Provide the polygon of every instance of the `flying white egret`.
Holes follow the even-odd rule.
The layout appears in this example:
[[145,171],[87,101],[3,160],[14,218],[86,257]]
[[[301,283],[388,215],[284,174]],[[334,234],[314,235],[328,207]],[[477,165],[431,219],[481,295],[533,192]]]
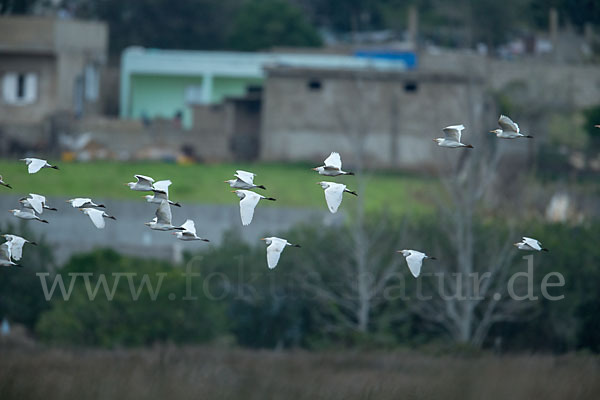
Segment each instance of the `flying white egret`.
[[158,181],[153,184],[154,190],[154,194],[142,196],[150,203],[159,204],[164,200],[168,201],[169,204],[174,206],[181,207],[181,205],[177,202],[170,201],[168,198],[169,195],[168,190],[169,186],[173,183],[169,180],[161,180],[163,181]]
[[325,197],[327,205],[331,213],[336,213],[342,201],[343,193],[346,192],[356,196],[359,195],[355,192],[351,191],[347,189],[346,185],[332,182],[323,181],[321,182],[317,182],[324,190]]
[[545,248],[543,248],[541,242],[535,239],[527,237],[523,237],[521,242],[514,243],[514,246],[521,250],[532,251],[543,251],[548,252],[549,250]]
[[172,225],[172,216],[170,207],[167,201],[163,200],[157,209],[155,218],[151,221],[144,224],[151,228],[150,229],[162,231],[179,230],[185,230],[185,228]]
[[223,182],[230,184],[229,185],[233,188],[249,190],[247,189],[259,188],[265,190],[267,188],[263,185],[255,185],[253,181],[256,174],[249,172],[241,170],[237,170],[235,175],[236,179],[227,180]]
[[12,209],[14,210],[9,210],[13,215],[19,218],[27,220],[37,220],[44,223],[48,223],[49,222],[45,220],[40,218],[36,215],[34,210],[30,209],[22,209],[20,210],[16,209]]
[[93,208],[79,208],[84,214],[88,215],[93,224],[99,229],[103,229],[105,227],[105,223],[104,218],[107,218],[115,220],[117,219],[113,216],[109,215],[104,211]]
[[133,182],[125,183],[131,190],[140,191],[152,191],[155,189],[153,185],[154,179],[150,177],[142,175],[134,175],[137,181]]
[[321,175],[329,176],[350,175],[354,175],[354,173],[345,171],[342,170],[342,163],[340,154],[336,152],[332,152],[324,161],[324,165],[312,169],[317,172]]
[[268,246],[267,249],[267,262],[269,269],[274,269],[277,265],[280,258],[282,252],[286,246],[301,247],[300,245],[296,244],[291,244],[286,240],[281,238],[275,237],[269,237],[265,238],[261,238],[261,240],[264,240]]
[[242,224],[245,226],[249,225],[252,221],[254,213],[254,210],[260,200],[263,199],[272,201],[276,201],[276,198],[266,197],[251,191],[245,190],[235,190],[234,192],[240,199],[240,213]]
[[11,260],[12,255],[11,254],[11,250],[9,242],[6,242],[0,245],[0,266],[13,266],[20,267],[22,266],[15,263]]
[[176,236],[178,240],[187,241],[196,241],[198,240],[208,242],[210,241],[207,239],[201,238],[197,236],[194,221],[188,218],[181,227],[185,230],[178,232],[172,232],[172,234]]
[[57,211],[57,208],[47,206],[45,196],[40,195],[32,193],[28,195],[31,197],[24,197],[19,200],[23,207],[35,210],[38,214],[42,214],[44,209],[53,211]]
[[494,133],[499,138],[507,139],[524,138],[533,138],[533,136],[521,134],[519,126],[508,117],[504,115],[500,115],[498,122],[501,128],[489,131],[490,133]]
[[414,277],[417,278],[420,274],[422,266],[423,260],[426,259],[436,260],[436,258],[428,256],[424,253],[414,250],[399,250],[397,252],[402,254],[405,258],[408,265],[409,269]]
[[36,158],[23,158],[25,159],[20,159],[20,161],[25,161],[26,165],[27,165],[29,174],[33,174],[38,172],[39,171],[43,168],[52,168],[58,170],[59,168],[50,164],[45,160]]
[[73,199],[67,200],[66,202],[71,204],[73,208],[105,208],[105,205],[101,204],[97,204],[93,202],[90,198],[75,198]]
[[20,260],[22,256],[22,251],[24,244],[29,244],[37,246],[37,243],[32,241],[27,240],[22,237],[15,235],[9,234],[5,234],[1,236],[3,236],[6,240],[9,245],[10,251],[11,249],[11,254],[12,258],[16,261]]
[[461,131],[465,129],[464,125],[458,125],[448,126],[443,129],[444,134],[444,138],[437,138],[432,140],[437,142],[438,146],[445,147],[453,148],[464,147],[469,148],[473,148],[473,146],[469,144],[465,144],[461,143]]
[[0,185],[7,187],[11,189],[12,189],[12,186],[4,182],[3,178],[0,174]]

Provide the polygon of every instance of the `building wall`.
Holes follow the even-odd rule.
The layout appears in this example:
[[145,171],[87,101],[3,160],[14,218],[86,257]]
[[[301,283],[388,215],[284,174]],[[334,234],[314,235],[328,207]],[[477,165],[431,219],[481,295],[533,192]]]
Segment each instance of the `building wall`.
[[174,76],[142,75],[133,75],[131,83],[131,116],[137,119],[141,118],[144,113],[147,117],[154,118],[173,118],[177,111],[183,112],[183,126],[189,129],[192,125],[192,113],[185,101],[185,90],[189,85],[201,86],[203,81],[201,76]]
[[[382,167],[420,168],[424,166],[433,166],[442,159],[437,156],[440,149],[430,139],[442,136],[441,129],[447,125],[463,123],[467,126],[464,137],[467,143],[479,140],[478,134],[482,128],[481,120],[484,114],[492,112],[480,81],[468,83],[464,78],[451,75],[435,75],[410,72],[384,74],[367,72],[359,74],[310,71],[271,70],[265,84],[262,127],[261,158],[265,160],[293,161],[310,159],[319,162],[332,151],[342,152],[347,165],[355,164],[361,152],[369,166]],[[309,84],[318,80],[322,86],[319,90],[310,89]],[[476,105],[473,114],[468,113],[470,102]]]
[[[192,128],[194,119],[191,106],[186,103],[186,89],[190,86],[201,87],[205,81],[202,75],[191,76],[179,75],[158,75],[134,74],[131,78],[131,100],[129,117],[140,118],[144,113],[151,118],[172,118],[178,110],[183,112],[183,124],[186,129]],[[220,77],[212,77],[212,91],[210,103],[215,104],[222,103],[226,97],[244,95],[248,86],[261,84],[262,79],[250,78]]]
[[246,93],[248,86],[255,85],[262,86],[263,79],[253,78],[247,78],[225,77],[215,76],[213,79],[213,84],[212,103],[219,103],[224,101],[226,97],[237,97],[242,96]]
[[81,114],[97,114],[102,110],[101,93],[100,89],[95,100],[89,97],[81,96],[82,101],[77,103],[76,88],[85,82],[85,70],[87,66],[93,65],[97,67],[98,78],[101,76],[101,69],[106,62],[108,41],[108,29],[105,23],[38,17],[11,17],[0,17],[0,80],[5,72],[37,72],[38,98],[33,104],[14,106],[0,105],[0,115],[3,123],[26,123],[38,124],[45,118],[54,113],[65,111]]
[[0,82],[5,73],[13,72],[20,73],[35,73],[38,78],[37,98],[34,103],[25,105],[17,105],[4,102],[0,94],[0,122],[11,122],[17,124],[23,124],[35,121],[40,121],[51,112],[55,110],[55,101],[57,92],[56,69],[56,61],[55,57],[49,54],[9,54],[0,52]]

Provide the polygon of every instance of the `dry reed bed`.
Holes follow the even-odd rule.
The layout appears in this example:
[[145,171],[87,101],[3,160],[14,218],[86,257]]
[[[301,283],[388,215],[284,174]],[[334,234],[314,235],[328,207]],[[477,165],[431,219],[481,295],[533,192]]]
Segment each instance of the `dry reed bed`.
[[99,350],[17,349],[1,346],[0,351],[0,400],[20,399],[68,400],[75,399],[283,399],[462,399],[600,399],[600,361],[598,357],[578,355],[553,356],[537,355],[502,356],[484,355],[475,357],[431,356],[409,351],[377,352],[338,352],[310,353],[301,351],[279,352],[201,347],[157,347],[150,349],[122,350]]

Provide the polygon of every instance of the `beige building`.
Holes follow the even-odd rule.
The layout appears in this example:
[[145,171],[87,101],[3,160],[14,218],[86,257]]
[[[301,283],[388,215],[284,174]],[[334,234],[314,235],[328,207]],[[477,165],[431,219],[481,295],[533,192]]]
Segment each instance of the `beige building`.
[[101,85],[100,81],[101,71],[107,60],[108,29],[105,23],[41,17],[11,17],[0,17],[0,124],[7,125],[35,124],[58,112],[67,112],[75,115],[97,114],[100,110]]
[[441,129],[449,124],[466,124],[465,142],[471,142],[480,136],[484,118],[494,118],[495,106],[486,93],[482,80],[465,74],[439,73],[415,71],[325,70],[278,67],[269,70],[264,88],[261,139],[261,160],[305,160],[321,161],[332,151],[340,151],[349,166],[356,163],[360,156],[370,167],[397,167],[409,169],[434,166],[439,149],[431,139],[442,135]]

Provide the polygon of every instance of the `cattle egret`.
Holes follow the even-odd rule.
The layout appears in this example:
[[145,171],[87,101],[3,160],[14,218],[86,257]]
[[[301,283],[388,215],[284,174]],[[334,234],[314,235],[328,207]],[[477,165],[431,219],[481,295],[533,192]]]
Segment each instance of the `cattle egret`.
[[0,266],[13,266],[20,267],[22,266],[15,263],[11,260],[11,250],[9,242],[6,242],[1,245],[0,246]]
[[177,227],[172,225],[172,216],[170,207],[167,201],[163,200],[157,209],[155,218],[151,221],[144,224],[151,228],[150,229],[162,231],[177,230],[186,230],[182,227]]
[[286,246],[301,247],[300,245],[290,243],[286,240],[281,238],[275,237],[268,237],[266,238],[261,238],[261,240],[264,240],[268,246],[267,249],[267,262],[269,269],[273,269],[277,266],[280,256],[282,252]]
[[57,170],[60,169],[56,166],[50,165],[46,160],[35,158],[23,158],[25,159],[20,159],[20,161],[25,161],[26,165],[27,165],[29,174],[33,174],[38,172],[39,171],[43,168],[52,168]]
[[38,214],[42,214],[44,209],[53,211],[57,211],[57,209],[52,207],[47,206],[45,196],[40,195],[36,194],[29,194],[30,197],[24,197],[19,200],[23,207],[35,210]]
[[207,239],[201,238],[197,236],[194,221],[189,219],[188,218],[182,226],[180,227],[185,229],[180,232],[173,232],[172,234],[176,236],[178,240],[187,241],[196,241],[198,240],[208,242],[210,241]]
[[142,175],[134,175],[137,181],[135,182],[130,182],[125,184],[132,190],[139,191],[153,191],[154,189],[153,183],[155,182],[153,178]]
[[543,251],[548,252],[549,250],[545,248],[542,248],[542,244],[538,240],[531,238],[527,237],[523,237],[521,242],[514,243],[514,244],[517,248],[521,250],[532,251]]
[[444,138],[437,138],[432,140],[437,142],[438,146],[444,147],[455,148],[463,147],[470,148],[474,146],[461,143],[461,131],[465,129],[464,125],[456,125],[445,127],[443,130],[444,134]]
[[428,256],[424,253],[414,250],[401,250],[397,252],[402,254],[405,258],[408,265],[409,269],[414,277],[417,278],[420,274],[422,266],[423,260],[426,259],[436,260],[436,258]]
[[10,184],[5,183],[1,175],[0,176],[0,185],[7,187],[11,189],[13,188],[9,185]]
[[256,175],[253,173],[241,170],[237,170],[235,175],[236,179],[226,180],[225,183],[229,183],[230,187],[240,189],[244,189],[248,190],[249,189],[258,188],[266,190],[266,187],[262,185],[255,185],[253,180]]
[[346,188],[346,185],[337,183],[331,182],[322,181],[317,183],[323,188],[327,205],[331,213],[336,213],[342,201],[344,191],[345,192],[358,196],[356,192],[351,191]]
[[173,183],[169,180],[164,180],[162,181],[158,181],[153,184],[154,190],[154,194],[150,195],[145,195],[144,197],[149,203],[160,204],[163,200],[167,201],[171,205],[181,207],[181,205],[177,202],[170,201],[168,198],[169,193],[168,192],[168,188]]
[[105,223],[104,218],[107,218],[115,220],[117,219],[113,216],[109,215],[104,211],[93,208],[80,208],[80,211],[89,216],[94,225],[99,229],[103,229],[105,227]]
[[10,249],[12,258],[16,261],[20,260],[22,256],[22,251],[24,244],[37,245],[37,242],[29,241],[19,236],[10,234],[1,235],[6,239]]
[[502,114],[499,118],[498,123],[502,129],[495,129],[488,132],[493,133],[499,138],[507,139],[524,138],[533,138],[533,136],[521,134],[519,126],[508,117]]
[[243,190],[235,190],[234,192],[240,199],[240,212],[242,224],[245,226],[249,225],[252,221],[254,213],[254,210],[260,200],[263,199],[272,201],[276,201],[276,198],[266,197],[251,191]]
[[13,215],[19,218],[27,220],[37,220],[44,223],[48,223],[49,222],[38,217],[32,209],[21,209],[23,210],[14,209],[12,210],[9,210]]
[[354,172],[347,172],[342,170],[342,163],[340,154],[336,152],[332,152],[324,161],[324,165],[312,169],[317,172],[321,175],[329,176],[350,175],[354,175]]
[[106,207],[102,204],[97,204],[93,202],[90,198],[76,198],[68,200],[66,202],[71,204],[73,208],[104,208]]

